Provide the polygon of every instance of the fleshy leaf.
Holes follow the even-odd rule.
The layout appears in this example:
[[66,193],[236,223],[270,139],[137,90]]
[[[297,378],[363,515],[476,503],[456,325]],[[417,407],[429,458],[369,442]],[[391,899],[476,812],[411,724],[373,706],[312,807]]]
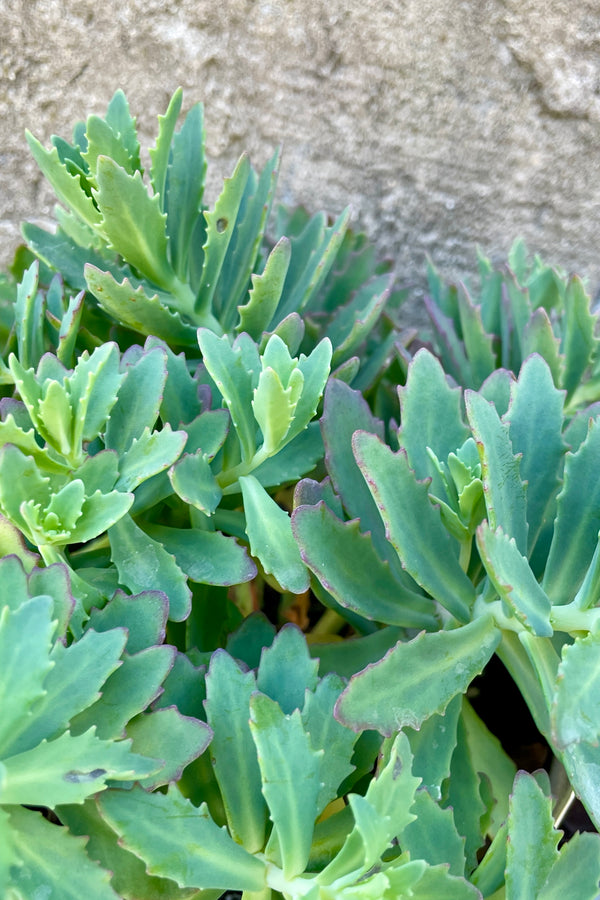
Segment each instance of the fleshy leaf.
[[301,558],[299,549],[293,537],[290,517],[266,492],[254,476],[246,476],[239,479],[243,497],[247,532],[252,554],[258,558],[266,572],[274,575],[282,589],[298,594],[308,590],[310,582],[308,572]]
[[551,869],[558,857],[557,845],[561,834],[553,828],[551,798],[546,796],[534,777],[522,771],[517,773],[509,808],[506,878],[506,900],[522,900],[527,897],[537,898]]
[[323,501],[316,506],[300,506],[292,514],[292,529],[304,561],[341,606],[346,607],[369,619],[394,625],[431,630],[437,628],[432,600],[408,589],[395,578],[387,562],[380,559],[373,546],[370,536],[360,533],[358,520],[343,522],[330,511]]
[[256,565],[249,556],[245,547],[241,545],[232,537],[227,537],[220,532],[205,531],[200,529],[178,529],[157,525],[148,527],[148,533],[174,556],[179,567],[193,582],[226,586],[243,583],[252,580],[256,575]]
[[465,398],[467,413],[479,451],[482,462],[483,484],[489,523],[492,528],[502,527],[504,533],[515,540],[516,545],[521,554],[527,553],[527,527],[525,489],[520,477],[519,462],[513,451],[507,425],[502,424],[494,407],[480,395],[472,391],[466,391]]
[[[149,874],[170,878],[181,887],[216,888],[228,890],[261,891],[265,886],[265,864],[233,841],[226,832],[215,824],[210,817],[205,803],[197,808],[181,796],[177,788],[171,787],[167,793],[148,793],[139,787],[129,791],[110,791],[99,799],[100,814],[122,838],[122,844],[144,860]],[[186,853],[181,853],[182,845],[186,847]]]
[[256,690],[256,680],[252,672],[243,672],[234,660],[222,650],[218,650],[213,654],[206,678],[207,697],[205,704],[208,723],[214,731],[211,746],[211,756],[216,777],[220,787],[230,832],[237,843],[241,844],[250,852],[261,851],[264,845],[267,809],[261,790],[262,782],[254,744],[249,726],[250,706],[250,697]]
[[257,675],[257,686],[260,691],[279,704],[285,714],[290,714],[296,709],[302,709],[305,701],[305,691],[316,691],[318,662],[310,658],[305,637],[297,627],[291,624],[286,624],[281,628],[271,645],[263,649]]
[[591,419],[587,437],[575,453],[567,453],[566,457],[563,487],[558,497],[554,532],[543,579],[542,586],[554,604],[564,604],[572,600],[581,584],[596,548],[600,523],[600,480],[595,476],[600,466],[600,423],[595,419]]
[[553,740],[561,749],[572,743],[584,741],[596,745],[600,743],[600,636],[597,632],[583,637],[577,637],[572,645],[567,644],[563,647],[562,658],[558,671],[555,696],[551,712],[551,723]]
[[465,692],[472,679],[483,670],[499,642],[500,634],[490,618],[481,618],[461,628],[429,634],[422,633],[408,643],[399,642],[378,662],[371,664],[352,678],[336,704],[335,715],[338,720],[356,730],[375,729],[388,736],[405,726],[418,729],[423,721],[434,713],[442,713],[456,694]]
[[102,230],[111,244],[128,262],[159,287],[170,291],[175,281],[175,275],[167,257],[167,241],[164,216],[161,212],[158,197],[150,197],[139,172],[131,176],[111,159],[104,156],[99,159],[96,175],[98,186],[96,200],[102,216]]
[[174,621],[183,621],[190,612],[191,594],[184,574],[177,564],[174,557],[158,542],[153,540],[138,527],[129,516],[124,516],[108,531],[111,544],[111,557],[117,568],[121,583],[134,593],[142,592],[146,590],[159,590],[164,592],[169,600],[169,618]]
[[551,605],[549,598],[537,581],[525,557],[521,555],[513,538],[509,538],[499,526],[495,531],[491,529],[487,522],[482,522],[477,531],[477,543],[481,557],[490,578],[499,595],[511,608],[519,621],[539,637],[552,637],[553,629],[550,621]]
[[92,897],[96,900],[119,900],[110,883],[110,873],[91,861],[85,851],[86,840],[72,836],[66,829],[50,823],[38,812],[16,807],[10,813],[11,834],[15,854],[20,864],[12,867],[10,875],[9,891],[16,891],[17,897],[51,897],[47,890],[60,891],[61,900],[79,900],[83,897]]
[[[273,830],[267,849],[267,855],[275,854],[275,861],[280,862],[285,878],[291,878],[303,872],[309,857],[314,822],[317,814],[317,803],[320,786],[320,775],[324,751],[313,752],[308,734],[303,727],[299,710],[287,716],[277,703],[261,693],[255,692],[250,699],[250,728],[256,747],[263,784],[262,788],[273,824]],[[302,778],[302,791],[296,791],[298,772]]]
[[[356,459],[386,527],[386,536],[395,549],[403,566],[417,583],[462,623],[470,619],[470,607],[474,600],[474,587],[460,566],[457,555],[458,543],[452,541],[442,523],[439,513],[432,505],[428,496],[428,484],[417,481],[410,467],[405,450],[394,453],[374,435],[359,431],[353,438],[353,446]],[[409,517],[403,511],[408,508],[412,511]]]

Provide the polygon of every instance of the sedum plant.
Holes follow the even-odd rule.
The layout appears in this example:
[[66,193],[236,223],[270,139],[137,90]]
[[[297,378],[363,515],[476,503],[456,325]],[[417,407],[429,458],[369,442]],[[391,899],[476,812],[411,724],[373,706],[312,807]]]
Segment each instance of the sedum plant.
[[[339,383],[330,385],[322,421],[331,481],[298,489],[293,525],[301,553],[336,610],[410,629],[425,628],[422,633],[394,645],[385,656],[354,676],[335,707],[338,719],[356,729],[375,728],[387,736],[405,727],[419,728],[432,712],[443,713],[451,699],[464,691],[494,653],[498,654],[517,683],[535,719],[596,824],[600,822],[596,782],[598,720],[594,705],[599,613],[597,583],[599,518],[596,479],[598,429],[584,412],[568,421],[564,413],[564,393],[555,388],[549,366],[538,354],[527,358],[516,380],[508,371],[499,371],[477,391],[465,391],[464,400],[459,389],[450,387],[438,360],[422,349],[410,364],[406,386],[400,389],[401,425],[395,436],[396,451],[382,440],[382,432],[357,393]],[[365,597],[360,574],[355,582],[353,571],[367,572],[375,588]],[[425,603],[434,622],[418,622],[417,605]]]
[[[93,115],[75,127],[72,144],[54,135],[49,151],[29,133],[27,137],[32,154],[62,204],[56,207],[57,228],[53,234],[29,223],[22,229],[29,248],[74,291],[85,291],[91,315],[83,315],[83,323],[92,322],[95,334],[107,334],[111,323],[128,332],[161,338],[171,346],[197,352],[196,331],[201,326],[219,335],[245,333],[260,343],[273,331],[293,340],[307,352],[325,335],[332,341],[334,366],[343,366],[346,379],[355,378],[361,363],[356,353],[378,323],[386,303],[391,311],[389,264],[378,264],[364,237],[348,231],[348,209],[330,226],[324,213],[314,217],[278,212],[273,240],[266,234],[280,160],[277,151],[259,174],[243,154],[212,208],[207,207],[204,196],[206,169],[203,112],[199,103],[188,112],[180,129],[176,130],[183,97],[180,88],[173,96],[165,115],[161,117],[146,181],[136,128],[123,92],[116,91],[104,118]],[[398,328],[390,321],[386,346],[389,357]],[[363,373],[362,382],[375,376],[378,370]],[[393,306],[403,295],[395,294]]]
[[518,373],[523,362],[533,353],[539,353],[548,363],[556,387],[566,391],[566,405],[568,412],[600,399],[600,358],[595,331],[596,317],[591,310],[591,300],[581,279],[576,276],[568,277],[562,272],[545,264],[538,256],[530,261],[524,241],[516,241],[510,251],[507,265],[495,268],[485,256],[479,254],[480,289],[477,298],[466,285],[446,283],[431,263],[428,268],[429,296],[424,302],[432,324],[431,337],[433,346],[448,374],[464,387],[478,390],[486,379],[501,367]]
[[[258,174],[243,156],[211,209],[205,202],[202,109],[194,106],[177,131],[181,92],[169,104],[144,173],[135,126],[123,94],[117,91],[105,115],[76,126],[72,144],[55,137],[49,151],[29,135],[31,151],[59,198],[54,235],[28,224],[11,273],[0,280],[0,691],[0,894],[12,900],[90,895],[99,900],[217,900],[226,890],[242,890],[244,900],[406,900],[410,898],[595,900],[600,886],[599,835],[578,835],[561,845],[560,823],[574,790],[598,826],[598,532],[595,322],[583,286],[513,247],[509,270],[496,271],[481,258],[482,302],[430,275],[437,358],[425,348],[409,358],[414,333],[400,328],[389,270],[343,215],[334,223],[301,210],[271,209],[279,154]],[[566,775],[569,789],[555,797],[547,773],[520,771],[469,703],[470,685],[495,653],[504,662]],[[400,425],[392,420],[399,382]]]

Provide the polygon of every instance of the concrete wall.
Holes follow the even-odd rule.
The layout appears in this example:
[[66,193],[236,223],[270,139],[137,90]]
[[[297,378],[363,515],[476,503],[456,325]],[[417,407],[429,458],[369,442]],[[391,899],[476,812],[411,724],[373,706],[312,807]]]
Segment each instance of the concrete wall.
[[[295,0],[76,0],[0,0],[0,262],[7,262],[16,246],[20,220],[48,221],[54,199],[28,155],[23,133],[26,126],[47,143],[52,132],[69,136],[74,121],[104,110],[116,87],[125,89],[147,147],[175,86],[184,86],[184,107],[204,101],[214,190],[244,148],[261,165],[281,140],[285,147],[278,199],[336,213],[351,202],[358,223],[396,263],[400,277],[422,286],[426,252],[444,271],[459,277],[475,270],[475,245],[500,258],[516,236],[523,235],[532,249],[587,277],[594,291],[600,283],[598,228],[600,217],[600,4],[593,0]],[[409,316],[421,320],[417,299]]]

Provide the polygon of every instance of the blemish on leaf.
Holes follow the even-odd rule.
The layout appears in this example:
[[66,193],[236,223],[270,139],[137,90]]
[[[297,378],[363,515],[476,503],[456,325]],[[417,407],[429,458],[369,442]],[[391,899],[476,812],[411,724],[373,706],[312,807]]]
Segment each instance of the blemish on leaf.
[[107,774],[106,770],[99,768],[86,772],[81,772],[73,770],[68,772],[63,776],[65,781],[76,784],[90,782],[95,780],[98,778]]
[[227,229],[228,225],[228,219],[223,217],[217,220],[216,225],[216,229],[218,233],[223,233]]

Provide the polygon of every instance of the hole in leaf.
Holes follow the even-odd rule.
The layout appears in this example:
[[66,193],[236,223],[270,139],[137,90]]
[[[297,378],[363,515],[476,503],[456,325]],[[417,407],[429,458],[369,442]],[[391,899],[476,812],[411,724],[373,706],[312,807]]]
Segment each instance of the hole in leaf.
[[218,233],[222,233],[226,230],[228,226],[228,222],[227,218],[219,218],[216,223],[216,229]]

